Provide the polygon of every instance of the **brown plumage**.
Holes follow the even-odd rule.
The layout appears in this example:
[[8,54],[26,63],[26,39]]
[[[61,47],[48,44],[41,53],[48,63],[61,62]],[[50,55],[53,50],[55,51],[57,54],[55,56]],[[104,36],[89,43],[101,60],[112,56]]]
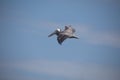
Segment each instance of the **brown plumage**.
[[62,44],[64,40],[68,39],[66,38],[71,38],[80,39],[74,35],[75,31],[75,29],[70,26],[65,26],[65,27],[64,31],[61,31],[61,29],[58,29],[56,30],[47,37],[50,37],[55,34],[57,35],[57,40],[59,44]]

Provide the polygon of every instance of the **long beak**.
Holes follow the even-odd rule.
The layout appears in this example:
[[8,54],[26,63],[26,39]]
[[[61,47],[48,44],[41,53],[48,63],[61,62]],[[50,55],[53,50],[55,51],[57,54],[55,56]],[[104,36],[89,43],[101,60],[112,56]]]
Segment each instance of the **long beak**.
[[56,32],[54,32],[49,35],[47,36],[49,37],[53,36]]

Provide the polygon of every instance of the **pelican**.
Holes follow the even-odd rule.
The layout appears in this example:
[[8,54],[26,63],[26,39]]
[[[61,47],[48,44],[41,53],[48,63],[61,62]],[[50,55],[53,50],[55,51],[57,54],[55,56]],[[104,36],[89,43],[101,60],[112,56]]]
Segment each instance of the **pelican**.
[[64,42],[63,41],[67,39],[67,38],[71,38],[80,39],[76,36],[75,36],[74,32],[75,34],[75,29],[70,26],[65,26],[65,28],[63,32],[61,29],[57,28],[54,32],[47,36],[50,37],[54,35],[58,36],[57,37],[57,40],[60,45]]

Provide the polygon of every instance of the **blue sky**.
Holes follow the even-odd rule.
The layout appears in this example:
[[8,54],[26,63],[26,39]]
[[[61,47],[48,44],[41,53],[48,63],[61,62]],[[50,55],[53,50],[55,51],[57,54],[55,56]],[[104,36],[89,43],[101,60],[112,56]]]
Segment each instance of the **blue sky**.
[[[58,80],[119,80],[120,78],[119,73],[120,75],[120,15],[119,17],[120,11],[120,0],[38,0],[40,1],[34,0],[2,0],[0,3],[0,25],[1,23],[0,30],[0,69],[0,80]],[[80,38],[79,40],[69,39],[63,42],[62,46],[58,44],[56,40],[56,36],[49,38],[47,36],[57,28],[65,29],[64,28],[65,25],[72,25],[76,29],[76,33]]]

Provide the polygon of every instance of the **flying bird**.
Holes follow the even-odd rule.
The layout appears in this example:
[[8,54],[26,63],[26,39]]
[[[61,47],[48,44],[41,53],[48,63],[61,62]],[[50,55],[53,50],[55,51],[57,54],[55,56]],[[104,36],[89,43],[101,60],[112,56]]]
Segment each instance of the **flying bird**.
[[63,32],[61,29],[57,28],[54,32],[47,36],[50,37],[54,35],[58,36],[57,37],[57,40],[60,45],[64,42],[63,41],[67,39],[67,38],[71,38],[80,39],[76,36],[75,36],[74,32],[75,34],[75,29],[70,26],[65,26],[65,28]]

